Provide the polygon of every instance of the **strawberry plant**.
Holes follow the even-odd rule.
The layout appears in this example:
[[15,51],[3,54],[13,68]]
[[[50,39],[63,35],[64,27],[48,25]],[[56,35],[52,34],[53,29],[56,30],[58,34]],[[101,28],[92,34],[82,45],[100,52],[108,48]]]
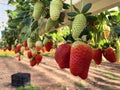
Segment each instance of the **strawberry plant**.
[[[83,79],[87,79],[89,69],[92,59],[94,59],[94,62],[99,66],[102,62],[102,54],[106,59],[108,61],[114,63],[118,61],[120,61],[120,46],[119,42],[120,30],[119,31],[120,25],[120,11],[118,12],[114,11],[106,11],[102,12],[97,15],[93,15],[89,11],[92,6],[91,2],[86,4],[87,5],[83,5],[83,0],[81,0],[81,4],[79,8],[72,4],[72,0],[70,0],[70,4],[65,3],[64,0],[13,0],[9,0],[9,4],[15,5],[16,9],[12,11],[10,10],[5,11],[7,12],[9,18],[8,23],[8,28],[7,26],[3,32],[2,30],[2,43],[4,50],[8,49],[9,50],[14,50],[14,51],[17,55],[18,60],[20,61],[21,59],[21,55],[24,55],[25,50],[27,52],[27,56],[30,60],[30,66],[34,66],[40,63],[43,57],[44,53],[54,51],[53,49],[55,49],[55,55],[54,55],[56,62],[61,69],[65,68],[69,68],[71,73],[76,76],[78,76]],[[68,22],[66,26],[59,29],[64,23],[65,16],[68,16],[69,24]],[[69,12],[66,15],[65,10],[69,8]]]

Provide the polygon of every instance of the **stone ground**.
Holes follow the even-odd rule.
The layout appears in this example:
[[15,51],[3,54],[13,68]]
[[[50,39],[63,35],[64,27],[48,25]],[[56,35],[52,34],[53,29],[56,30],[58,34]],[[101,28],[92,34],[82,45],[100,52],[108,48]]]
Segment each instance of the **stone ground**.
[[0,57],[0,90],[16,90],[16,88],[11,86],[11,75],[17,73],[17,72],[30,73],[31,75],[31,84],[40,88],[40,90],[120,90],[120,64],[112,64],[108,62],[104,62],[96,68],[95,66],[91,65],[89,72],[88,78],[85,80],[83,80],[78,77],[72,75],[69,71],[69,69],[62,69],[64,70],[59,69],[59,68],[55,61],[52,57],[44,57],[44,58],[40,64],[34,67],[32,67],[29,65],[29,61],[27,58],[23,58],[22,61],[18,62],[16,58],[10,57]]

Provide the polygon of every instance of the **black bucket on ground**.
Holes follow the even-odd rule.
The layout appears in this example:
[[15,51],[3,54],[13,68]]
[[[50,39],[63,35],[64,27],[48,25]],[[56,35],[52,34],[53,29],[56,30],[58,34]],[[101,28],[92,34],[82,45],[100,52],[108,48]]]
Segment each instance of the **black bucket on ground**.
[[30,84],[30,73],[18,73],[11,75],[11,85],[15,87],[24,86],[28,84]]

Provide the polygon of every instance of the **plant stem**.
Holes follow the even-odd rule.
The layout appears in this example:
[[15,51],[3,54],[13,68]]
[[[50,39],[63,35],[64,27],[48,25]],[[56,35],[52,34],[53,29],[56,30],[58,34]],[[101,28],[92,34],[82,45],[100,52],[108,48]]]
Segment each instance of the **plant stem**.
[[84,0],[81,0],[81,12],[82,10],[82,9],[84,5]]
[[72,0],[70,0],[70,9],[72,13]]
[[[70,0],[70,12],[72,12],[72,0]],[[70,21],[70,32],[71,34],[72,25],[72,21]],[[71,18],[72,18],[72,17],[71,16]]]

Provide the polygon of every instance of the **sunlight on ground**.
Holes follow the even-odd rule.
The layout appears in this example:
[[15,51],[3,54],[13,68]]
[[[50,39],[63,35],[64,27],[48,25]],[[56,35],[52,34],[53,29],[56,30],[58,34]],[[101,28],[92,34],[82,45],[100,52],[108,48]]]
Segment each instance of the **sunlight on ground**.
[[14,51],[7,51],[9,50],[6,51],[0,50],[0,56],[14,56],[15,55]]

